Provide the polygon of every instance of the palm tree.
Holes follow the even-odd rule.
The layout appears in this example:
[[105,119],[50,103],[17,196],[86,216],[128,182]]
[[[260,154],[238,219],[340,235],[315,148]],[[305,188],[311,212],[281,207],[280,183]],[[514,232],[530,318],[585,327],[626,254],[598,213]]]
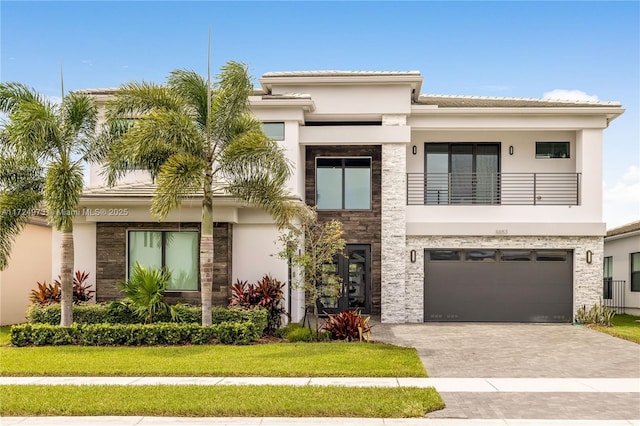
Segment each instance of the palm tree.
[[[47,100],[33,89],[18,82],[0,83],[0,111],[8,115],[8,120],[0,128],[0,142],[3,154],[8,155],[2,161],[13,168],[15,176],[4,176],[1,202],[4,209],[8,206],[22,206],[3,216],[0,237],[0,264],[5,263],[12,240],[26,223],[30,212],[43,201],[51,224],[61,233],[61,326],[68,326],[72,324],[74,251],[73,240],[73,218],[76,212],[83,186],[83,162],[93,160],[96,153],[95,132],[97,113],[95,101],[89,96],[75,92],[65,95],[59,105]],[[27,176],[24,181],[10,183],[16,180],[16,176]]]
[[294,213],[294,206],[289,200],[285,185],[290,175],[290,166],[281,147],[263,134],[260,122],[252,116],[249,105],[249,96],[254,89],[245,64],[229,62],[223,66],[215,84],[211,84],[192,70],[175,70],[169,74],[166,86],[145,82],[134,82],[123,85],[107,107],[107,126],[104,137],[106,173],[108,184],[113,186],[128,171],[135,168],[148,170],[156,185],[151,203],[151,213],[158,220],[164,219],[171,210],[179,206],[183,197],[201,192],[203,196],[200,241],[200,270],[203,325],[211,325],[213,245],[213,204],[214,182],[224,181],[226,192],[242,201],[262,208],[271,214],[279,226],[285,225]]

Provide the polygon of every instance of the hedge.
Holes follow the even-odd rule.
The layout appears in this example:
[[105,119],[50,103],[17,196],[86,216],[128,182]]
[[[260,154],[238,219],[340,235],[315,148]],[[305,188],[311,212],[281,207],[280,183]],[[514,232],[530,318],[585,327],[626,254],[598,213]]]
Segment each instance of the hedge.
[[74,324],[68,328],[49,324],[26,324],[11,326],[11,343],[15,346],[69,345],[106,346],[172,345],[189,344],[204,344],[209,343],[216,339],[221,343],[242,345],[252,343],[260,337],[261,331],[252,321],[236,322],[225,321],[209,326],[202,326],[192,323],[119,324]]
[[[135,315],[129,305],[123,302],[107,302],[103,303],[84,303],[73,306],[73,322],[79,324],[140,324],[144,321]],[[262,308],[247,309],[237,308],[227,308],[218,306],[212,308],[212,321],[214,325],[225,322],[252,322],[261,333],[267,328],[268,312]],[[27,315],[30,324],[43,324],[58,325],[60,322],[61,304],[51,304],[45,305],[33,304],[28,308]],[[201,323],[201,307],[184,304],[178,304],[172,306],[177,316],[177,321],[183,323]],[[157,322],[173,322],[171,317],[168,313],[159,317]]]

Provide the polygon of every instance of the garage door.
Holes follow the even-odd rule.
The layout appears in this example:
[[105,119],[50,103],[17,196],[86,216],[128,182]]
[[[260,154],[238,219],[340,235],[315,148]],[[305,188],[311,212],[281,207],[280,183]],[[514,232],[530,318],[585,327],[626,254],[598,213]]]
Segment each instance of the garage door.
[[487,249],[469,250],[453,249],[445,250],[425,250],[425,321],[488,321],[511,322],[567,322],[572,320],[573,280],[573,252],[568,250],[529,250]]

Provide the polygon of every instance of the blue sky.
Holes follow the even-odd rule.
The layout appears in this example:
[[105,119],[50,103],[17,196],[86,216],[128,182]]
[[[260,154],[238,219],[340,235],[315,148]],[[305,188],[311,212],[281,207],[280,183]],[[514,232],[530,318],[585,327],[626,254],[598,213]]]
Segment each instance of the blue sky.
[[640,1],[574,2],[434,2],[422,1],[400,2],[243,2],[171,2],[167,1],[117,2],[0,1],[0,77],[2,81],[18,80],[51,97],[60,96],[59,69],[63,62],[66,90],[116,86],[131,80],[163,81],[170,69],[189,68],[206,74],[207,34],[211,27],[213,71],[229,59],[247,62],[255,78],[269,71],[340,69],[345,70],[420,70],[424,77],[422,93],[541,98],[553,90],[576,91],[606,101],[620,101],[627,111],[606,130],[604,159],[605,219],[610,227],[640,219]]

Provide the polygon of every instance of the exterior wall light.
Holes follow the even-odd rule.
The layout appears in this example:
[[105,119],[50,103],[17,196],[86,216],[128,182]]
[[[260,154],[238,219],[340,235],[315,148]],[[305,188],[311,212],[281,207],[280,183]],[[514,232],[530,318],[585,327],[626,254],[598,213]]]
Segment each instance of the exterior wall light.
[[410,259],[411,263],[415,263],[417,258],[416,251],[417,250],[411,250],[410,253]]
[[512,144],[510,147],[509,145],[509,155],[513,155],[514,153],[514,148]]
[[412,150],[413,155],[416,155],[417,153],[417,146],[415,145],[413,145]]
[[586,253],[586,262],[589,264],[591,264],[593,260],[593,252],[591,250],[587,250]]

